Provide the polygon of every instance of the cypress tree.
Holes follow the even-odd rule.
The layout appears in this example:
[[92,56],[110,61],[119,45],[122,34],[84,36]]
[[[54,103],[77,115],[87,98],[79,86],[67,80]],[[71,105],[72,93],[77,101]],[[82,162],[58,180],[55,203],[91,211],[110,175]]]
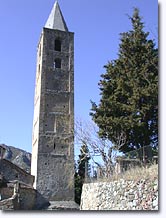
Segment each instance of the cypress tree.
[[82,188],[83,184],[85,181],[86,176],[89,176],[89,162],[90,158],[88,154],[89,154],[89,150],[86,144],[84,144],[81,146],[80,153],[78,161],[78,168],[79,169],[75,170],[75,199],[76,203],[80,204],[81,198]]
[[99,126],[99,135],[103,138],[107,138],[116,146],[118,135],[125,135],[125,144],[118,149],[125,152],[149,145],[154,146],[158,146],[158,50],[155,46],[154,40],[148,39],[149,33],[143,31],[144,25],[139,14],[139,10],[135,7],[133,16],[129,18],[132,24],[132,30],[121,34],[121,41],[120,41],[118,57],[116,60],[111,61],[103,67],[106,69],[106,73],[101,75],[101,79],[99,83],[101,98],[98,106],[95,102],[91,102],[92,104],[91,114],[93,121]]

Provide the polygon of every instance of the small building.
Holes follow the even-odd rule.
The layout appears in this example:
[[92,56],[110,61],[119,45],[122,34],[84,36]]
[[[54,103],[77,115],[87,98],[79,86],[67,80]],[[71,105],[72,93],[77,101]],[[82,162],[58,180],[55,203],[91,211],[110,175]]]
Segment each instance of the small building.
[[49,202],[42,197],[37,191],[33,187],[34,180],[34,176],[31,175],[13,163],[8,160],[4,159],[4,155],[6,150],[6,148],[2,146],[0,146],[0,152],[1,156],[0,161],[0,210],[20,210],[25,209],[23,210],[34,209],[43,209],[43,207],[47,206],[48,208]]
[[7,181],[13,181],[17,180],[26,184],[32,187],[34,182],[34,176],[31,175],[24,170],[19,167],[11,162],[5,159],[0,159],[0,174],[3,175],[4,179]]

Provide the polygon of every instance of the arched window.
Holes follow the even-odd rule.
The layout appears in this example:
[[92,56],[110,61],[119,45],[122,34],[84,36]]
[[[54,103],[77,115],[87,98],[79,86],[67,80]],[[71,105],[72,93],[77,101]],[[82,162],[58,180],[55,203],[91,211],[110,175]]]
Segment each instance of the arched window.
[[61,42],[58,38],[57,40],[56,38],[54,46],[55,51],[61,51]]
[[53,64],[54,69],[57,68],[61,68],[61,59],[55,59],[54,62],[54,66]]

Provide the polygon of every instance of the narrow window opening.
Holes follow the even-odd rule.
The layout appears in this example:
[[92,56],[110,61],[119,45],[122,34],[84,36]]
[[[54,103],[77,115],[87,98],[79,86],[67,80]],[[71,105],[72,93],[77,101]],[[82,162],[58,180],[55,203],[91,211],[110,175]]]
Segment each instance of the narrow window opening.
[[41,55],[41,43],[39,46],[39,58]]
[[53,69],[58,68],[60,69],[61,67],[61,59],[55,59],[54,62],[53,67],[55,68]]
[[54,142],[54,151],[56,146]]
[[38,66],[38,71],[40,74],[40,63]]
[[57,128],[57,126],[56,121],[55,119],[54,126],[54,131],[56,134]]
[[68,151],[68,156],[70,156],[70,146],[69,144]]
[[58,39],[55,40],[54,50],[57,51],[61,51],[61,41]]

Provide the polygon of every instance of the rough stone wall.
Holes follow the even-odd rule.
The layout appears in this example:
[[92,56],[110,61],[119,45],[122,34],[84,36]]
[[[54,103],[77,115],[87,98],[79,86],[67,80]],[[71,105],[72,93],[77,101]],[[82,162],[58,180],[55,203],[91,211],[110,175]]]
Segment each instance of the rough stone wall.
[[156,179],[152,181],[148,180],[132,181],[119,180],[121,181],[105,182],[84,184],[83,186],[81,200],[81,204],[80,209],[83,210],[158,210],[158,180]]
[[[1,209],[4,210],[12,209],[17,210],[17,209],[21,210],[24,209],[28,210],[30,209],[34,209],[34,208],[36,204],[36,190],[29,188],[20,188],[19,193],[18,197],[17,195],[17,201],[15,197],[13,197],[13,188],[9,187],[5,188],[3,188],[0,190],[3,198],[5,200],[0,201]],[[15,204],[16,202],[17,204],[17,205]]]

